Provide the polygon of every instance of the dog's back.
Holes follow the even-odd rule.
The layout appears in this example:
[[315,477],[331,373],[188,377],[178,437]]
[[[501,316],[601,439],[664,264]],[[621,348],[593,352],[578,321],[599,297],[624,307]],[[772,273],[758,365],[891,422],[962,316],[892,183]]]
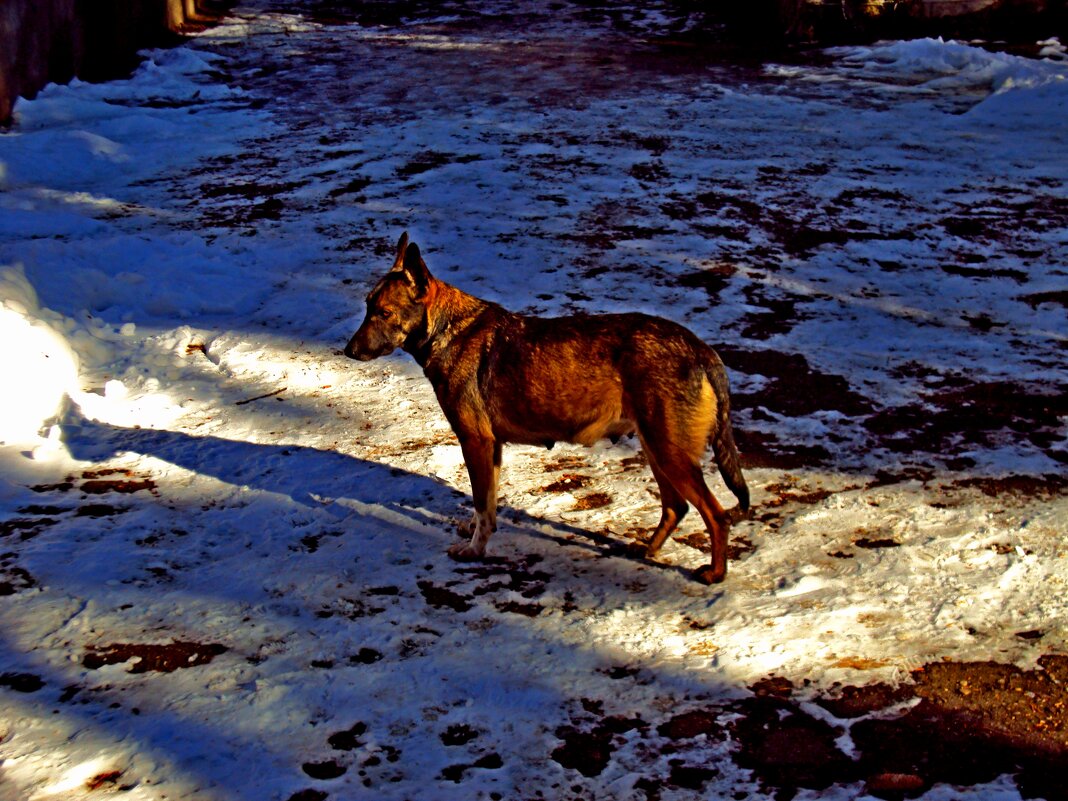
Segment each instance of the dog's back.
[[687,329],[669,320],[637,313],[540,318],[509,313],[496,306],[492,322],[480,337],[479,394],[485,400],[495,434],[506,441],[551,446],[556,440],[590,445],[602,438],[638,433],[647,449],[671,450],[673,445],[682,445],[686,453],[700,453],[712,442],[723,477],[744,508],[748,508],[748,491],[740,469],[729,423],[729,393],[724,367],[716,352]]

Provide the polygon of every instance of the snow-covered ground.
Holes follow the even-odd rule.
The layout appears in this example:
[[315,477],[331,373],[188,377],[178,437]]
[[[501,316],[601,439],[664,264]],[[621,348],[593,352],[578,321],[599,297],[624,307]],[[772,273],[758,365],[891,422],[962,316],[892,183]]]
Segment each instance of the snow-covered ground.
[[[953,42],[923,41],[834,49],[804,64],[727,65],[654,33],[676,21],[651,12],[620,28],[578,7],[497,6],[382,24],[319,17],[263,0],[176,50],[153,52],[130,80],[49,88],[16,108],[17,125],[0,136],[0,370],[0,799],[90,798],[120,788],[136,799],[432,799],[637,798],[692,798],[697,791],[667,780],[680,763],[716,765],[703,784],[706,797],[765,798],[771,791],[730,760],[731,742],[701,736],[671,748],[655,727],[681,712],[748,696],[747,686],[774,674],[810,688],[907,680],[912,669],[945,659],[1033,664],[1040,655],[1065,651],[1068,409],[1068,65],[1056,40],[1034,61]],[[688,576],[706,558],[694,514],[653,565],[624,556],[621,546],[657,523],[660,503],[636,444],[506,449],[500,527],[485,565],[457,565],[444,555],[469,499],[461,452],[416,365],[403,354],[365,365],[340,356],[401,230],[409,230],[439,278],[529,313],[644,310],[683,322],[720,350],[731,371],[738,434],[756,509],[734,528],[735,555],[726,583],[709,589]],[[578,773],[553,754],[592,715],[645,724],[612,732],[612,756],[600,773]],[[1019,798],[1011,778],[966,788],[933,787],[927,798]],[[861,798],[864,780],[801,794],[803,798]]]

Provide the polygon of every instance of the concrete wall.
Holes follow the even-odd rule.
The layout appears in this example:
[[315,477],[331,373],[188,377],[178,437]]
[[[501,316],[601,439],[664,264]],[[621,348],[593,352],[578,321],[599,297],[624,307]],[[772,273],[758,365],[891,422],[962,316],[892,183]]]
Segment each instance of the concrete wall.
[[137,64],[137,50],[173,43],[185,32],[211,22],[226,6],[224,0],[0,0],[0,125],[10,122],[14,102],[20,96],[31,98],[48,82],[63,83],[76,76],[88,80],[103,80],[127,74]]

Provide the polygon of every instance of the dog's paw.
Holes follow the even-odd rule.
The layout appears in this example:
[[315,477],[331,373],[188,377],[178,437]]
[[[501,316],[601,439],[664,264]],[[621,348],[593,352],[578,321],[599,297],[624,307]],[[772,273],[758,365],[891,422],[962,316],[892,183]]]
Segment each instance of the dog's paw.
[[631,558],[638,559],[643,559],[651,557],[647,544],[639,541],[632,541],[624,544],[622,550],[625,555]]
[[717,571],[712,565],[705,565],[694,570],[694,578],[699,582],[708,585],[723,582],[726,576],[726,568]]
[[462,542],[455,544],[448,548],[447,552],[449,557],[456,561],[467,562],[481,560],[484,554],[483,551],[472,546],[470,542]]

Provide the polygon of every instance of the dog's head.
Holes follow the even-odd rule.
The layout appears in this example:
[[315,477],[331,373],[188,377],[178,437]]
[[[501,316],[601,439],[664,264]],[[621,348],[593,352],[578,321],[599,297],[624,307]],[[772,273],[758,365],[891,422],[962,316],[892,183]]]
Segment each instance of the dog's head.
[[396,258],[391,269],[376,285],[367,296],[365,318],[343,352],[350,358],[366,361],[386,355],[405,344],[411,334],[426,323],[426,298],[431,276],[416,244],[409,243],[408,234],[404,233],[398,242]]

